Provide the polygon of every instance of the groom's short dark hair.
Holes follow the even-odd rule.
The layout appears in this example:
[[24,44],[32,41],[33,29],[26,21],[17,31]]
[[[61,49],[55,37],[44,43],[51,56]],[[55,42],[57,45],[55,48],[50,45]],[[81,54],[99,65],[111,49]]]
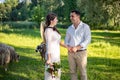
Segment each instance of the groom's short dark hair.
[[81,16],[80,11],[76,10],[72,10],[71,13],[74,13],[80,16],[80,14]]

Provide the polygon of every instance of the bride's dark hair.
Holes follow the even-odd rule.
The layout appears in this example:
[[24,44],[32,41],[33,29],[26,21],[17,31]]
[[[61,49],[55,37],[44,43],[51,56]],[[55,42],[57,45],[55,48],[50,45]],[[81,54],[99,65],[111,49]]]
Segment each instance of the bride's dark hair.
[[[51,21],[55,19],[57,16],[55,13],[49,13],[46,17],[45,25],[46,23],[45,29],[48,28],[52,28],[52,29],[60,34],[60,33],[57,29],[55,25],[55,27],[51,27],[49,26]],[[44,31],[45,31],[45,30],[44,29]]]

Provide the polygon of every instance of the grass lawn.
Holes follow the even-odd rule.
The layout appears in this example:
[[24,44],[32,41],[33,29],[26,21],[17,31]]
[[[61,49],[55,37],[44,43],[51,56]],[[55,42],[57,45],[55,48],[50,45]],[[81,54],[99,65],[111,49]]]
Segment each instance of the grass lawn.
[[[39,30],[40,29],[2,29],[1,27],[0,32],[0,43],[5,43],[14,47],[20,56],[20,61],[17,63],[14,62],[9,64],[9,67],[7,72],[4,71],[2,67],[0,67],[0,80],[44,80],[44,65],[40,58],[39,53],[36,53],[35,50],[36,46],[42,41],[40,37]],[[88,47],[88,62],[87,69],[88,79],[91,80],[120,80],[120,31],[109,31],[97,30],[93,30],[92,33],[92,41],[90,45]],[[62,73],[61,80],[70,80],[69,70],[68,63],[67,55],[67,51],[66,49],[61,47],[61,55],[62,69]],[[61,33],[62,37],[62,40],[64,40],[65,34],[66,29],[59,29]]]

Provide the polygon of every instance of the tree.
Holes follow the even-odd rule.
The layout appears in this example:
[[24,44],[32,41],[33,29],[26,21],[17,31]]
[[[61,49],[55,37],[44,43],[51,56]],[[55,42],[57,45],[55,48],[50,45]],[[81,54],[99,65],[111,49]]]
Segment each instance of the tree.
[[[5,21],[10,20],[10,14],[12,10],[12,8],[16,6],[18,4],[18,0],[5,0],[5,2],[0,4],[0,17],[2,21]],[[14,4],[14,5],[13,6],[13,4]]]
[[39,5],[34,7],[33,8],[31,12],[32,16],[31,14],[31,17],[33,21],[37,21],[39,23],[43,20],[45,15],[43,14],[45,13],[43,7],[42,9]]
[[30,15],[29,16],[30,12],[29,14],[30,8],[29,9],[30,1],[29,0],[25,0],[25,1],[20,2],[17,6],[12,8],[11,16],[11,20],[16,21],[23,21],[28,20],[28,19]]

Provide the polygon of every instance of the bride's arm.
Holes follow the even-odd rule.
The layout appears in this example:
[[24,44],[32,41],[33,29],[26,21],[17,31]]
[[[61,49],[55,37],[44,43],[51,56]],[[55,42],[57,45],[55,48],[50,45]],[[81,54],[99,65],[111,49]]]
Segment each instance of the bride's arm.
[[65,42],[60,41],[60,45],[65,48],[68,48],[68,46],[63,43]]
[[47,56],[47,59],[46,64],[52,64],[51,61],[51,57],[52,49],[52,45],[55,45],[51,42],[54,42],[52,40],[53,36],[52,38],[53,34],[53,33],[52,29],[46,29],[45,32],[45,36],[47,47],[46,46],[47,54],[46,52]]
[[51,64],[51,54],[47,54],[47,59],[46,64]]

